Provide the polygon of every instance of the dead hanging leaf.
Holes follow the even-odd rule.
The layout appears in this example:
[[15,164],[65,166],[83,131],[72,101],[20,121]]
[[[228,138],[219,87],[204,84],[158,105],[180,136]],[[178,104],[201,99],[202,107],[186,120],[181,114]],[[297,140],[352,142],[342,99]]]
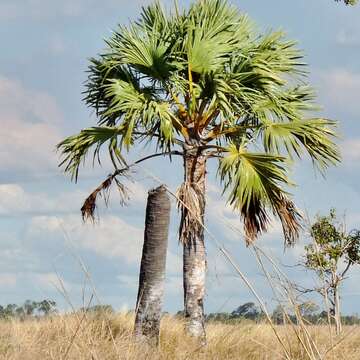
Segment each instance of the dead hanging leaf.
[[281,221],[285,240],[285,246],[293,246],[299,238],[299,234],[302,227],[301,225],[302,217],[296,208],[293,202],[285,197],[283,197],[279,203],[277,210],[277,214]]
[[97,205],[98,197],[101,196],[104,200],[107,207],[108,205],[111,185],[115,182],[120,196],[120,203],[123,207],[129,199],[128,190],[122,182],[120,182],[117,176],[126,176],[126,170],[118,170],[113,174],[109,176],[86,198],[81,209],[82,217],[84,221],[90,220],[94,222],[95,220],[95,212]]
[[267,226],[269,223],[269,218],[267,213],[260,202],[256,204],[253,203],[241,213],[241,217],[243,218],[246,244],[249,245],[257,239],[258,235],[262,233],[267,231]]
[[[286,246],[293,246],[298,239],[301,228],[302,216],[295,207],[294,203],[284,196],[281,196],[275,203],[273,206],[274,213],[281,221]],[[270,219],[264,206],[259,202],[253,203],[240,214],[244,222],[245,237],[247,245],[249,245],[255,241],[259,235],[267,231],[267,228],[270,222]]]

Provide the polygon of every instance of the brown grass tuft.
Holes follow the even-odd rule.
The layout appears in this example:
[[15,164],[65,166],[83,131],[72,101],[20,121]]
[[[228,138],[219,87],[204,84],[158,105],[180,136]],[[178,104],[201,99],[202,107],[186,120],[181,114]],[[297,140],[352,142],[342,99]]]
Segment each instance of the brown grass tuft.
[[[132,341],[132,335],[134,315],[121,313],[106,319],[99,316],[86,315],[83,319],[82,314],[57,316],[41,320],[13,321],[0,321],[0,359],[7,360],[45,360],[49,359],[64,360],[105,360],[126,359],[131,360],[140,359],[163,360],[207,359],[278,360],[285,358],[282,349],[269,325],[248,323],[233,324],[211,323],[207,324],[208,343],[207,347],[199,347],[195,340],[186,336],[184,332],[184,323],[179,319],[169,316],[164,316],[162,323],[159,349],[152,349]],[[321,360],[360,360],[360,327],[347,327],[343,338],[334,339],[335,349],[328,351],[331,347],[328,334],[328,328],[324,326],[308,326],[308,330],[322,355]],[[289,345],[292,360],[306,360],[307,356],[295,335],[289,326],[277,326],[277,330],[284,342]],[[111,341],[114,335],[115,342]]]

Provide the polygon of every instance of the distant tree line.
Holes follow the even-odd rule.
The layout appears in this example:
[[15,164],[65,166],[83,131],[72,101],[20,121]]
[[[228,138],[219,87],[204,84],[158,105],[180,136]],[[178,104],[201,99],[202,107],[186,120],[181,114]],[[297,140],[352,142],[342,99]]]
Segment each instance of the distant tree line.
[[[246,320],[258,323],[266,321],[266,316],[262,310],[252,302],[248,302],[240,306],[230,313],[226,312],[211,313],[206,316],[206,320],[227,323],[235,323]],[[325,311],[321,311],[317,305],[310,302],[304,302],[298,306],[299,314],[306,323],[313,324],[326,324],[328,321],[328,313]],[[282,306],[278,305],[273,311],[271,315],[272,320],[276,325],[281,325],[290,321],[293,323],[297,323],[298,316],[285,310]],[[341,316],[342,322],[345,325],[360,325],[360,319],[358,315],[353,315]],[[182,315],[179,311],[177,315]]]
[[41,317],[46,316],[57,313],[56,302],[48,299],[43,299],[45,300],[39,301],[26,300],[23,305],[12,304],[8,304],[4,306],[0,305],[0,319],[10,319],[14,318],[21,319],[25,319],[31,317]]
[[111,305],[104,304],[106,305],[96,305],[89,307],[83,307],[78,310],[81,312],[85,312],[89,314],[99,316],[106,315],[110,315],[115,313],[115,311]]

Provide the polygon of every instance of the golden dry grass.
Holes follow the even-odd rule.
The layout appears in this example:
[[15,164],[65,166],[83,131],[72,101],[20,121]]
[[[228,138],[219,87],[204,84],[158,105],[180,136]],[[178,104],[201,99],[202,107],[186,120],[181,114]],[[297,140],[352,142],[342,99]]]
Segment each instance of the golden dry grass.
[[[88,359],[95,360],[130,359],[190,359],[207,359],[276,360],[285,358],[283,349],[277,340],[270,326],[266,325],[246,324],[228,325],[217,323],[207,324],[208,346],[200,348],[196,342],[185,335],[183,322],[167,315],[162,322],[160,348],[155,350],[133,342],[131,336],[133,321],[133,314],[123,314],[111,315],[107,319],[79,314],[73,315],[58,316],[42,320],[12,321],[0,321],[0,359],[9,360],[43,360],[50,359],[63,360],[67,359],[75,360]],[[344,327],[344,338],[332,338],[333,345],[340,341],[338,345],[326,355],[314,359],[326,359],[360,360],[360,327]],[[309,358],[290,326],[278,326],[276,329],[280,335],[294,360],[305,360]],[[311,326],[307,328],[321,356],[331,347],[329,330],[326,326]]]

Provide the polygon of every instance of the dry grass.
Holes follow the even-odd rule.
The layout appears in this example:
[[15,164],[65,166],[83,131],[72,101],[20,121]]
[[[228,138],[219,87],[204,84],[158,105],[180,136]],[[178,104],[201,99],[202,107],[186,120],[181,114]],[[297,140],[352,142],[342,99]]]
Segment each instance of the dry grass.
[[[277,341],[270,326],[263,324],[259,325],[249,324],[228,325],[217,323],[211,323],[207,325],[208,345],[202,348],[198,346],[194,340],[187,337],[183,332],[184,324],[179,320],[169,316],[163,319],[162,324],[160,345],[158,350],[154,350],[133,342],[131,336],[133,321],[133,314],[120,314],[111,316],[107,320],[92,316],[76,315],[58,316],[44,320],[10,321],[0,321],[0,359],[14,360],[81,359],[101,360],[114,359],[210,359],[238,359],[245,360],[249,359],[276,360],[284,358],[282,348]],[[318,359],[333,359],[356,360],[360,359],[360,327],[349,327],[344,329],[345,337],[333,339],[334,343],[341,342],[332,350]],[[304,360],[308,359],[291,328],[287,326],[278,326],[277,330],[291,353],[291,358],[295,360]],[[314,326],[309,326],[308,329],[319,351],[323,355],[330,348],[329,331],[328,327]]]

